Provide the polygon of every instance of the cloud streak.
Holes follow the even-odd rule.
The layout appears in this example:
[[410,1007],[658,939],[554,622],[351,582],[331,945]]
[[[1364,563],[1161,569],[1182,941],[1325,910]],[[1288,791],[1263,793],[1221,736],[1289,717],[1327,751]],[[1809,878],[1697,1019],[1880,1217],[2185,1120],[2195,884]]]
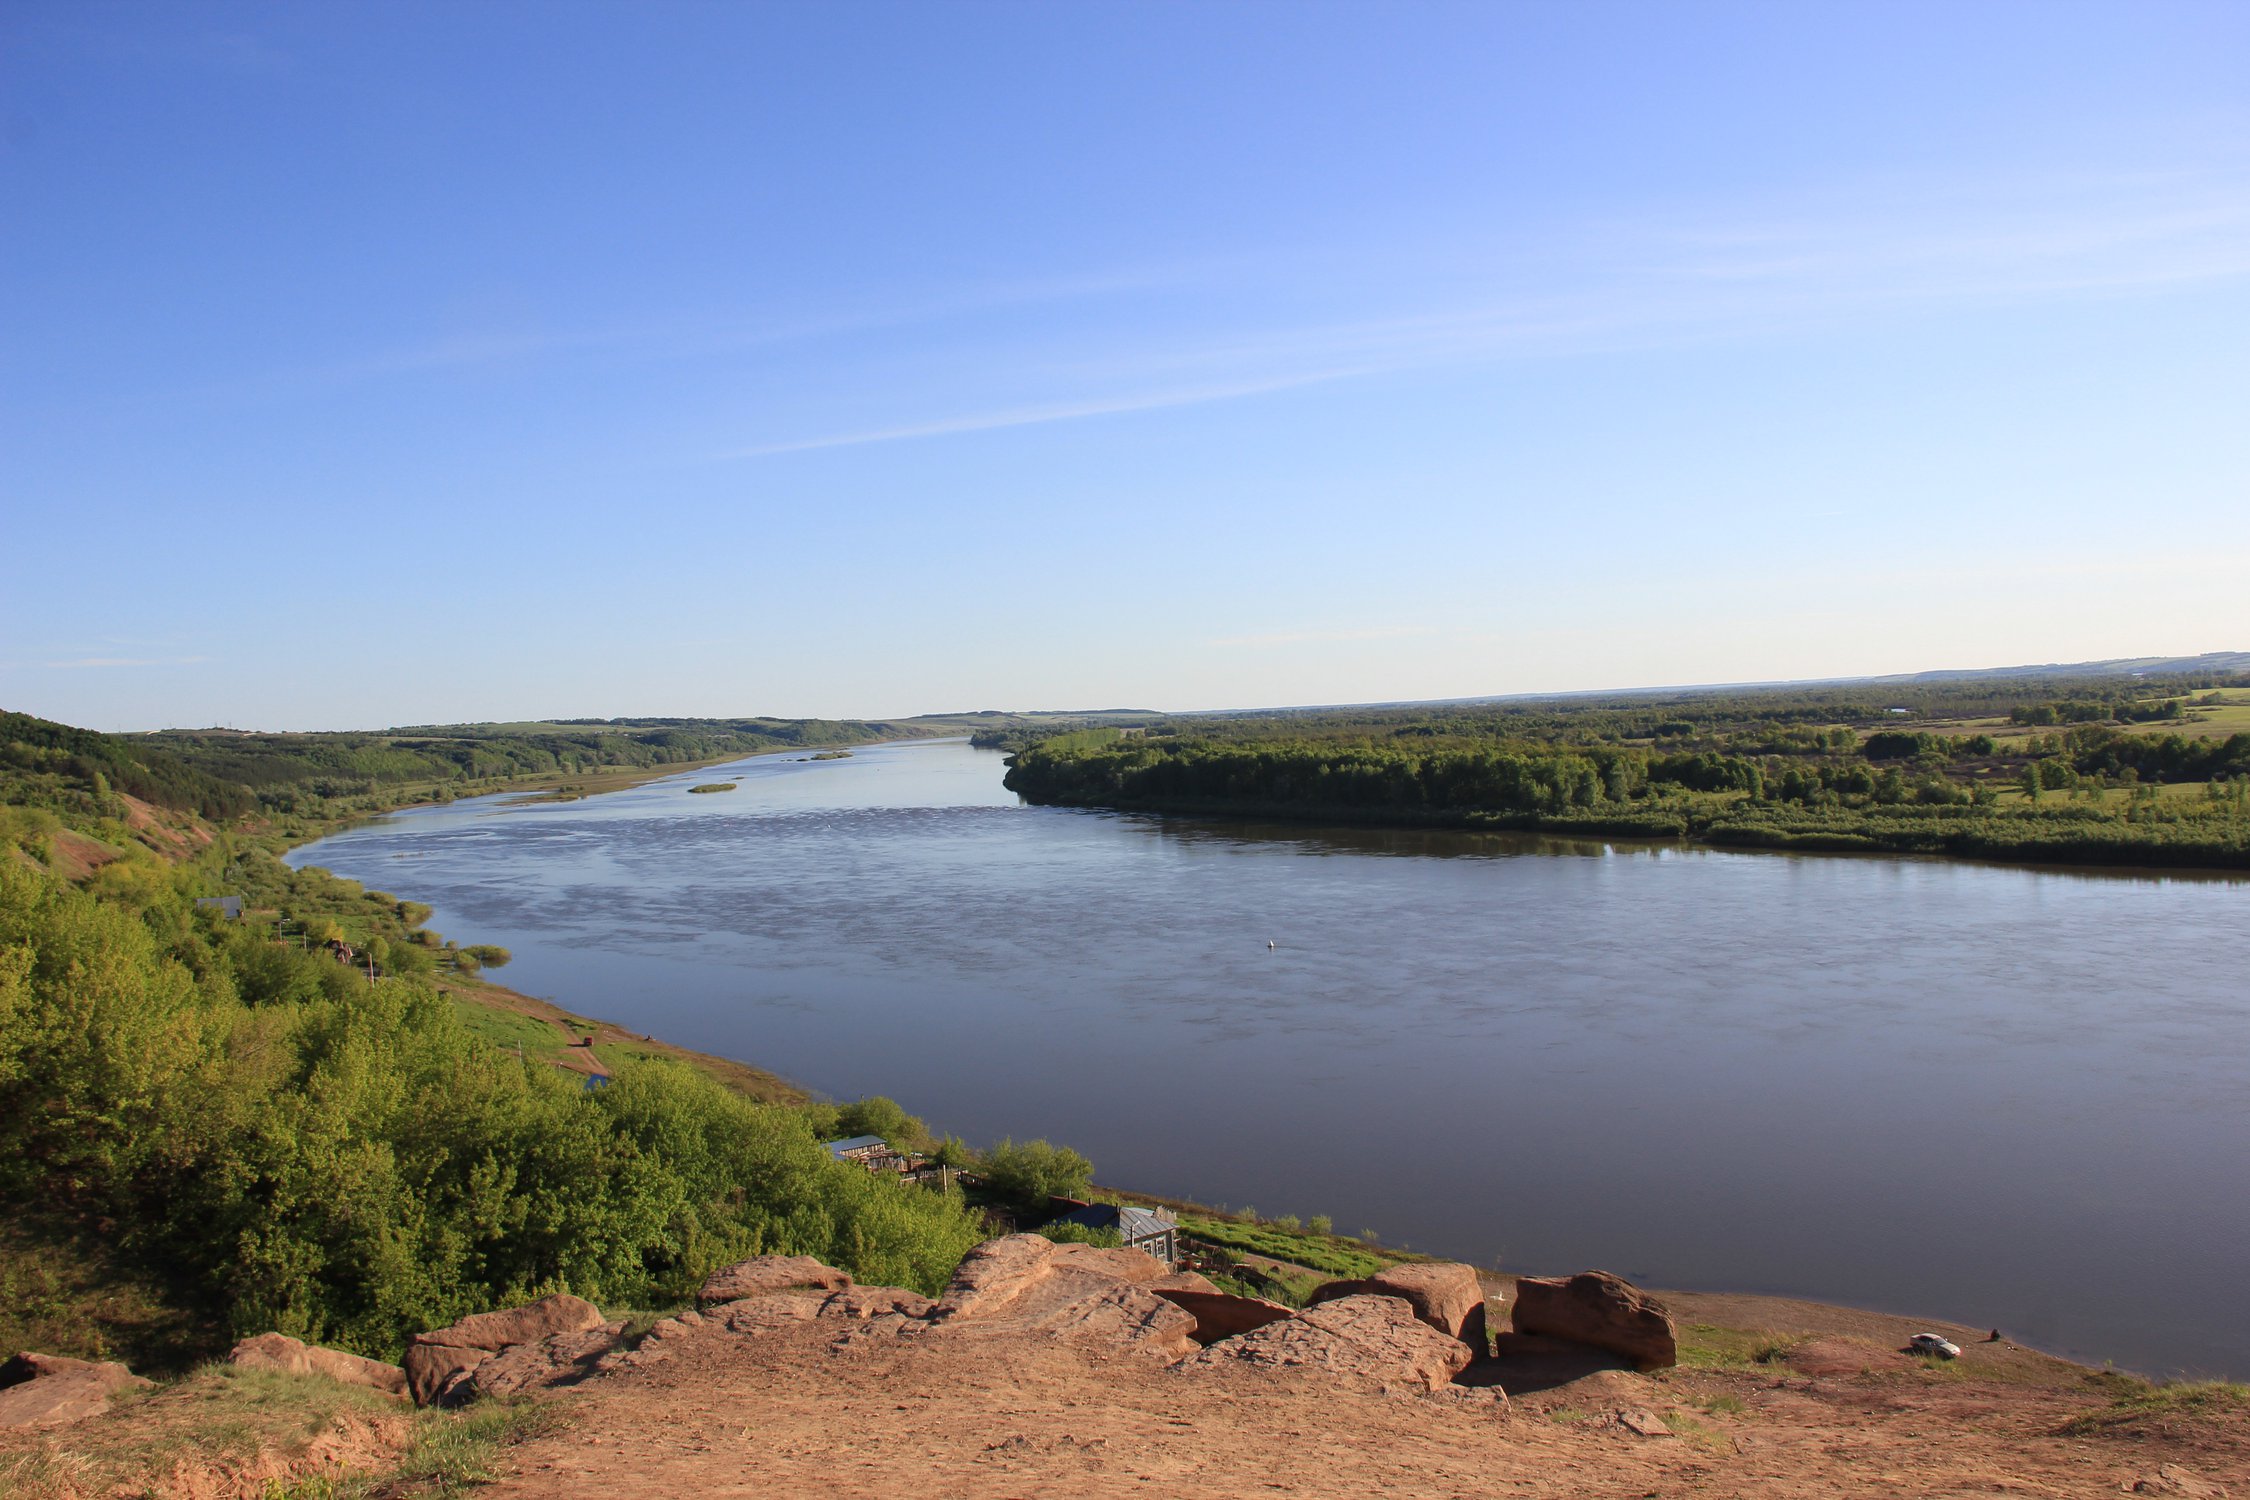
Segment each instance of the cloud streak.
[[[160,667],[206,663],[213,659],[205,654],[162,658],[105,656],[91,656],[45,661],[28,664],[33,670],[65,671],[97,669]],[[20,669],[25,664],[13,664]]]
[[[1017,379],[1046,393],[1076,385],[1078,392],[805,437],[781,437],[724,450],[722,457],[739,460],[969,434],[1235,400],[1343,381],[1540,356],[1755,337],[1910,310],[2155,291],[2250,277],[2250,167],[2230,163],[2217,169],[2064,181],[1920,184],[1830,201],[1787,214],[1745,208],[1660,223],[1616,224],[1493,251],[1494,269],[1435,277],[1412,256],[1374,257],[1350,285],[1320,288],[1322,304],[1398,302],[1403,288],[1443,278],[1456,292],[1439,303],[1324,321],[1213,314],[1202,297],[1170,310],[1158,302],[1091,352],[1060,360],[1020,354]],[[1281,256],[1265,279],[1285,292],[1312,272]],[[969,357],[980,369],[1006,364],[980,348]],[[1237,327],[1216,339],[1209,331],[1225,315]],[[1479,248],[1455,247],[1456,260],[1473,264]],[[1241,302],[1256,306],[1258,291],[1245,286]]]
[[1311,629],[1215,638],[1204,642],[1207,647],[1217,649],[1267,649],[1299,646],[1381,641],[1430,637],[1438,633],[1434,628],[1423,626],[1394,626],[1350,629]]

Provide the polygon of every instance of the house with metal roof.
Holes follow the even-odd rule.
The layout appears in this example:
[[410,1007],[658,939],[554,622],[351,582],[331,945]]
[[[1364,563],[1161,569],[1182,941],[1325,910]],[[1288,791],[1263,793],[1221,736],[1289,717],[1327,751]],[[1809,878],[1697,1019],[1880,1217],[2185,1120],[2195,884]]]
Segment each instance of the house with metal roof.
[[1177,1221],[1168,1211],[1135,1206],[1097,1203],[1078,1207],[1049,1222],[1073,1224],[1090,1229],[1106,1229],[1116,1231],[1126,1247],[1140,1249],[1170,1266],[1178,1259]]
[[824,1147],[835,1159],[842,1160],[865,1161],[876,1156],[889,1154],[889,1146],[883,1138],[873,1135],[862,1135],[824,1143]]

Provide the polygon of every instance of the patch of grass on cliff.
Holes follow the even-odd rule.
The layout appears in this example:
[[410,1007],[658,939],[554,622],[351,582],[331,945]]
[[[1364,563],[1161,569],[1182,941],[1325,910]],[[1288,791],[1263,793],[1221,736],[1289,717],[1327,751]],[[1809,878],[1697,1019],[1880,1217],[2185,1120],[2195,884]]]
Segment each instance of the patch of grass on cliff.
[[[119,1395],[105,1416],[40,1433],[23,1435],[0,1451],[0,1493],[26,1500],[54,1500],[92,1494],[156,1495],[181,1493],[180,1474],[239,1469],[262,1455],[287,1463],[306,1454],[315,1441],[348,1424],[361,1430],[370,1457],[387,1466],[381,1434],[388,1429],[401,1441],[410,1417],[393,1398],[326,1378],[209,1364],[181,1381],[152,1391]],[[349,1493],[332,1487],[307,1493]],[[276,1485],[279,1494],[300,1493]]]
[[568,1428],[573,1418],[554,1402],[521,1399],[482,1402],[461,1412],[436,1414],[418,1427],[412,1444],[392,1474],[335,1491],[336,1500],[409,1495],[436,1500],[456,1496],[501,1477],[506,1449]]
[[1265,1222],[1182,1215],[1180,1225],[1183,1234],[1236,1251],[1243,1251],[1307,1267],[1342,1279],[1367,1277],[1398,1261],[1334,1237]]
[[1677,1357],[1679,1365],[1686,1368],[1720,1370],[1746,1370],[1778,1363],[1807,1339],[1797,1336],[1778,1335],[1770,1331],[1727,1328],[1711,1324],[1691,1324],[1677,1330]]
[[2077,1416],[2064,1423],[2060,1431],[2067,1436],[2116,1436],[2137,1437],[2160,1433],[2177,1424],[2204,1419],[2233,1422],[2250,1416],[2250,1386],[2224,1381],[2155,1383],[2110,1380],[2116,1392],[2108,1409]]
[[453,998],[456,1011],[466,1031],[505,1051],[512,1051],[520,1046],[527,1060],[547,1060],[559,1056],[564,1048],[563,1038],[554,1025],[544,1020],[499,1007]]

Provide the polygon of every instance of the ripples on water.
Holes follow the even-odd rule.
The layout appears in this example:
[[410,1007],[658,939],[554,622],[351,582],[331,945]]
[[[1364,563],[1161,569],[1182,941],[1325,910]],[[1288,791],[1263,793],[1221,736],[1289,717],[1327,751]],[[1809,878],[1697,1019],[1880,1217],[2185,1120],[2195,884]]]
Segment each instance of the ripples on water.
[[687,795],[707,771],[577,803],[431,808],[335,837],[296,857],[436,905],[441,931],[514,949],[511,984],[695,1047],[740,1057],[838,1094],[883,1091],[972,1140],[1041,1134],[1082,1146],[1115,1183],[1372,1226],[1395,1243],[1533,1271],[1601,1264],[1657,1283],[1787,1292],[2000,1326],[2023,1339],[2147,1369],[2250,1372],[2250,1301],[2240,1278],[2250,1231],[2250,886],[2230,881],[2068,875],[1929,861],[1713,853],[1488,836],[1198,823],[1020,806],[999,787],[1000,757],[955,743],[880,747],[837,761],[752,760],[733,795]]

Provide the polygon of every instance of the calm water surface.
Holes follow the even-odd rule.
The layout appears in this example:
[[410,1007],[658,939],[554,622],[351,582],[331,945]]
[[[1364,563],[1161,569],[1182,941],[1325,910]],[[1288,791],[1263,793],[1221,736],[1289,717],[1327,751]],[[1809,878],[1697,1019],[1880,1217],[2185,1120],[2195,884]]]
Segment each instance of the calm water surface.
[[695,1048],[748,1060],[840,1097],[882,1092],[971,1141],[1044,1135],[1086,1150],[1108,1183],[1376,1229],[1390,1242],[1527,1272],[1602,1266],[1655,1285],[1802,1295],[1998,1327],[2026,1342],[2150,1372],[2250,1373],[2250,883],[2047,873],[1929,861],[1685,852],[1480,836],[1201,823],[1021,806],[1001,785],[1002,757],[955,742],[873,747],[844,760],[751,759],[733,794],[688,795],[710,769],[577,803],[421,809],[311,845],[292,857],[432,904],[448,937],[512,948],[511,985]]

